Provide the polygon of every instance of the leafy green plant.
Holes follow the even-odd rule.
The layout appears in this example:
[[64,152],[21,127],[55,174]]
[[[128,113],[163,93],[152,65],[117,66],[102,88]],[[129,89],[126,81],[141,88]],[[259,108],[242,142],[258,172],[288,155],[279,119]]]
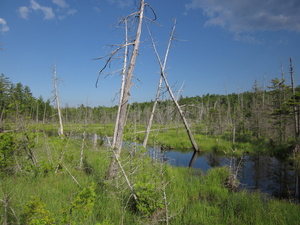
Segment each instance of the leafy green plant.
[[33,198],[25,205],[23,214],[21,216],[21,220],[22,224],[33,225],[47,225],[56,224],[52,214],[47,210],[45,208],[45,204],[39,199],[35,197],[31,197]]
[[76,224],[76,221],[79,221],[79,224],[85,224],[86,221],[92,213],[94,208],[96,197],[95,188],[95,184],[91,182],[90,186],[84,188],[81,192],[77,193],[74,199],[71,203],[69,210],[62,210],[63,214],[63,217],[61,221],[62,224]]
[[14,156],[15,147],[15,143],[14,136],[10,133],[4,133],[0,134],[0,172],[10,172],[13,170],[10,168],[13,164],[14,160],[13,154]]
[[143,183],[145,182],[137,182],[135,185],[134,190],[135,188],[135,193],[138,199],[138,201],[136,201],[134,205],[136,210],[142,214],[142,215],[149,216],[153,213],[159,209],[162,209],[164,206],[162,199],[159,193],[156,192],[155,186],[153,182]]

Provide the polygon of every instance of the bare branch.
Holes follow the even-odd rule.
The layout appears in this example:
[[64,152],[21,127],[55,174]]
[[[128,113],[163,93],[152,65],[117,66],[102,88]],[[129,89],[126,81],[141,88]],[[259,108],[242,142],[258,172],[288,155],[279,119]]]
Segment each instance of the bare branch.
[[157,18],[156,12],[155,11],[152,7],[152,6],[147,3],[146,2],[145,6],[148,6],[152,11],[154,15],[154,19],[151,20],[152,22],[156,20]]
[[100,78],[101,73],[103,72],[112,60],[115,54],[119,52],[119,51],[125,47],[127,47],[131,45],[134,45],[134,43],[127,43],[119,47],[110,53],[104,56],[97,58],[93,59],[96,60],[102,59],[107,57],[108,57],[108,58],[105,63],[105,64],[102,68],[98,73],[99,74],[97,79],[96,82],[95,86],[98,87],[98,82]]
[[76,184],[80,187],[81,187],[79,183],[74,176],[73,176],[65,165],[63,165],[66,170]]

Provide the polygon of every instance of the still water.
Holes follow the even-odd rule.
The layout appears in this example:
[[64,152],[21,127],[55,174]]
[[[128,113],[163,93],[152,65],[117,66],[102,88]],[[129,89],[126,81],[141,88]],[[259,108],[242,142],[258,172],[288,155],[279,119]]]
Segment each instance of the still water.
[[[153,158],[161,160],[174,166],[187,167],[191,165],[192,168],[199,169],[205,172],[212,168],[223,166],[227,166],[231,168],[232,173],[236,174],[240,184],[239,188],[244,188],[250,190],[257,190],[263,193],[276,197],[281,198],[296,199],[297,203],[300,200],[299,195],[300,190],[299,181],[300,180],[299,171],[295,170],[295,166],[292,160],[278,158],[266,155],[255,155],[245,154],[240,157],[231,157],[227,155],[212,152],[208,153],[200,153],[195,156],[193,152],[183,152],[180,150],[162,150],[158,148],[147,147],[148,154]],[[130,148],[135,147],[139,148],[140,144],[129,142],[125,142],[124,145]],[[86,137],[92,140],[95,139],[95,135],[88,134]],[[101,138],[106,144],[107,144],[107,138]],[[96,138],[100,139],[97,135]]]
[[[261,192],[280,198],[299,198],[297,191],[299,191],[299,173],[296,173],[293,161],[280,159],[265,155],[248,155],[246,154],[241,157],[231,157],[224,154],[208,153],[199,153],[194,159],[192,166],[193,168],[200,169],[205,172],[211,168],[223,166],[229,166],[236,175],[240,183],[240,188],[245,188],[251,190],[258,190]],[[193,152],[186,152],[186,153],[174,150],[170,151],[163,151],[157,148],[149,148],[148,151],[150,156],[154,158],[158,158],[174,166],[188,167],[193,156]]]

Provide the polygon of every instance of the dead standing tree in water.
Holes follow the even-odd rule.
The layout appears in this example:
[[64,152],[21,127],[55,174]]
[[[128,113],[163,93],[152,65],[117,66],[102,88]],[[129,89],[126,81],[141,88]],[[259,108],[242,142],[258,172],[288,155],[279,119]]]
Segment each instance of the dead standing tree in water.
[[[142,29],[142,25],[144,17],[144,11],[146,4],[144,0],[140,0],[140,6],[139,11],[129,15],[123,19],[125,25],[126,37],[125,44],[123,44],[106,56],[107,58],[106,62],[103,68],[99,72],[99,76],[113,59],[120,50],[124,49],[124,57],[122,73],[122,81],[120,93],[120,98],[118,112],[116,120],[115,128],[112,146],[113,154],[107,176],[107,179],[112,179],[115,177],[118,164],[117,163],[121,153],[123,138],[124,129],[126,122],[128,103],[130,96],[130,91],[132,84],[133,73],[140,44],[140,40]],[[136,29],[133,42],[128,42],[128,21],[133,18],[137,18],[137,22]],[[105,58],[102,57],[98,59]]]
[[[152,44],[153,48],[159,64],[160,68],[160,74],[173,101],[182,119],[188,135],[191,143],[193,147],[195,153],[200,151],[199,150],[197,144],[194,139],[188,123],[183,111],[178,103],[177,99],[175,97],[171,88],[169,84],[165,73],[165,69],[168,55],[172,40],[173,40],[174,33],[176,25],[176,21],[174,21],[174,25],[172,31],[167,48],[164,61],[163,64],[158,53],[155,42],[154,41],[150,31],[149,32],[150,38],[151,36]],[[158,88],[158,92],[160,89],[161,88]]]

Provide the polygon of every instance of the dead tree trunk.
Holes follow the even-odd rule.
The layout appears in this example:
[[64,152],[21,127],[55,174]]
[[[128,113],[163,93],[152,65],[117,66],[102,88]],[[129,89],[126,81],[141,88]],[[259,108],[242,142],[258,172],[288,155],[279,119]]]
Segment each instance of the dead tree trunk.
[[120,119],[122,104],[123,97],[125,84],[126,74],[127,65],[128,51],[128,26],[127,19],[126,17],[124,21],[125,25],[125,44],[124,57],[122,73],[122,79],[120,91],[120,97],[119,102],[117,115],[115,124],[113,140],[112,144],[112,148],[115,148],[116,144],[116,140],[118,131],[118,127]]
[[167,89],[180,115],[181,119],[182,119],[188,135],[191,143],[193,147],[195,153],[199,151],[197,144],[194,139],[188,123],[183,111],[177,101],[169,84],[165,74],[165,70],[166,62],[171,43],[173,38],[176,25],[176,21],[175,21],[169,41],[169,43],[166,52],[164,64],[162,63],[157,51],[156,46],[155,44],[152,36],[150,32],[150,34],[154,51],[158,60],[159,65],[161,70],[160,73],[165,83]]
[[55,63],[53,72],[54,78],[54,87],[55,99],[58,112],[59,121],[60,127],[58,131],[59,135],[59,136],[63,136],[64,132],[63,134],[63,125],[62,121],[61,110],[60,105],[58,92],[57,85],[57,78],[56,69],[56,65]]
[[[146,148],[149,136],[151,129],[154,116],[154,115],[159,98],[162,86],[163,77],[161,75],[160,78],[156,94],[155,102],[154,103],[151,114],[149,120],[146,130],[144,139],[143,143],[143,147]],[[171,40],[173,36],[173,32],[172,31],[168,45],[167,50],[164,61],[163,68],[165,68],[167,60],[169,50],[171,42]],[[152,37],[151,33],[148,27],[148,32],[151,37]]]
[[[299,140],[299,118],[297,112],[297,108],[295,104],[294,104],[293,108],[294,114],[294,122],[295,136],[297,143]],[[293,97],[294,99],[296,96],[294,81],[294,70],[293,66],[292,57],[290,57],[290,69],[291,81],[291,85]]]
[[[121,92],[121,97],[119,105],[119,111],[118,124],[116,124],[116,128],[114,140],[115,140],[115,144],[113,147],[114,154],[112,158],[107,176],[108,179],[113,179],[116,174],[117,165],[116,160],[120,157],[123,139],[124,128],[126,124],[128,102],[130,97],[130,91],[132,84],[133,73],[135,65],[136,60],[138,53],[142,28],[142,24],[144,15],[144,9],[145,5],[144,0],[140,0],[140,9],[138,13],[138,22],[135,36],[135,40],[132,44],[133,46],[130,60],[128,68],[126,64],[125,77],[125,81],[124,88]],[[125,46],[129,46],[126,43]]]

